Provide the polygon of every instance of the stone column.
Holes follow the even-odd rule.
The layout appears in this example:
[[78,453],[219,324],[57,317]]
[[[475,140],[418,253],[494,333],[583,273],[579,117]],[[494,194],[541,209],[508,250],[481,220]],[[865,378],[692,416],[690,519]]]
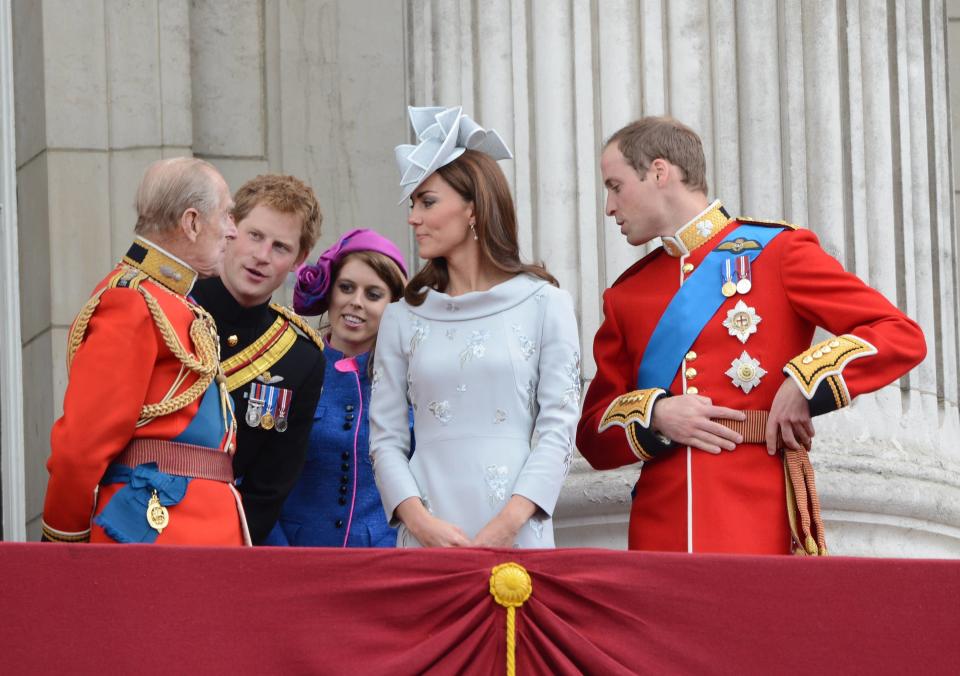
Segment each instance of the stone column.
[[23,440],[23,383],[22,379],[18,244],[14,110],[12,24],[11,5],[7,2],[0,2],[0,482],[0,510],[2,514],[2,539],[21,540],[25,538],[25,510]]
[[[927,336],[929,356],[919,368],[879,392],[859,398],[851,408],[819,419],[814,456],[832,551],[849,554],[921,556],[960,555],[960,417],[958,413],[956,259],[950,174],[945,5],[943,1],[812,0],[800,4],[771,1],[555,0],[548,3],[517,0],[437,2],[407,0],[409,101],[416,105],[461,103],[484,124],[500,131],[517,155],[507,166],[518,204],[524,254],[545,261],[575,298],[581,321],[585,378],[592,378],[591,341],[600,321],[599,293],[644,251],[630,249],[602,211],[602,189],[597,166],[601,142],[622,125],[642,115],[670,113],[694,127],[704,138],[710,188],[736,214],[785,219],[810,227],[833,256],[921,323]],[[630,488],[637,471],[593,472],[582,459],[572,469],[557,513],[560,544],[623,546]]]

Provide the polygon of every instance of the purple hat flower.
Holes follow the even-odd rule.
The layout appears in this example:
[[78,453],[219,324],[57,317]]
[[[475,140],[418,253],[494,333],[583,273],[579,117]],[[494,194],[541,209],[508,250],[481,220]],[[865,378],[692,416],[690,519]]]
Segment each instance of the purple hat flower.
[[326,297],[332,282],[331,276],[333,266],[350,253],[360,251],[374,251],[385,255],[395,261],[406,277],[407,273],[405,261],[401,252],[391,240],[370,229],[354,229],[341,236],[339,240],[321,254],[315,264],[304,264],[298,269],[296,285],[294,289],[293,305],[296,312],[303,315],[317,315],[326,310],[328,303]]

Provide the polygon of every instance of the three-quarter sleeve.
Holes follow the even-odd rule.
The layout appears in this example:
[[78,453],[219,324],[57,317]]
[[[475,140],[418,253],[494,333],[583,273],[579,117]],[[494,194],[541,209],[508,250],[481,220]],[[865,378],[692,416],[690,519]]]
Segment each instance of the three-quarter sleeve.
[[408,464],[411,453],[410,407],[406,385],[408,361],[401,338],[402,304],[395,303],[388,306],[382,317],[375,350],[369,415],[370,437],[370,454],[374,470],[376,484],[380,493],[386,515],[391,527],[399,524],[394,513],[398,505],[409,497],[420,497],[420,490]]
[[539,342],[537,401],[539,409],[536,417],[531,444],[531,451],[514,485],[513,494],[523,496],[534,502],[549,518],[552,514],[569,467],[577,421],[579,417],[581,388],[579,336],[572,300],[568,292],[547,286],[546,304]]

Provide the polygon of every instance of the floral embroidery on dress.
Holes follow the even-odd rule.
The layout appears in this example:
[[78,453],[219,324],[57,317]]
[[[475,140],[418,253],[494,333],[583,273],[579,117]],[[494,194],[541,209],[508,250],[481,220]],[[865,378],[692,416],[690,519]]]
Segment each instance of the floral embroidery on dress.
[[545,294],[541,292],[535,295],[535,300],[539,302],[543,300],[545,296]]
[[507,415],[505,411],[501,409],[496,409],[494,417],[494,424],[500,424],[507,420]]
[[476,330],[472,332],[467,345],[460,353],[460,362],[462,367],[468,362],[474,359],[481,359],[485,354],[486,347],[485,344],[490,337],[490,332],[486,330]]
[[446,310],[452,312],[456,312],[460,310],[460,306],[456,303],[452,302],[447,302],[446,306]]
[[413,333],[410,339],[410,351],[411,355],[416,351],[417,347],[423,343],[429,335],[430,331],[430,327],[429,324],[422,321],[410,312],[411,317],[415,317],[414,318],[410,325],[413,327]]
[[572,440],[568,436],[568,444],[566,453],[563,462],[563,476],[566,477],[569,473],[572,461],[573,449],[573,444]]
[[525,360],[529,360],[531,356],[535,353],[536,349],[535,343],[524,334],[522,328],[519,324],[513,324],[512,328],[519,341],[521,353]]
[[534,379],[530,379],[527,385],[526,393],[527,395],[527,404],[530,415],[536,417],[538,408],[537,401],[537,384]]
[[575,352],[573,361],[568,364],[565,370],[569,383],[564,391],[560,406],[565,406],[570,403],[579,406],[581,393],[582,384],[580,374],[580,356],[578,352]]
[[375,392],[382,378],[383,372],[382,368],[376,366],[373,370],[371,378],[371,392]]
[[449,328],[445,330],[445,335],[447,339],[451,340],[455,339],[456,333],[456,329],[454,328]]
[[490,465],[485,468],[485,480],[487,487],[487,496],[491,507],[495,507],[506,500],[507,486],[510,480],[508,466],[499,465]]
[[445,401],[431,401],[428,405],[428,409],[442,425],[445,425],[451,421],[453,417],[451,410],[451,407],[448,401],[444,400]]
[[463,393],[467,391],[467,385],[465,384],[461,384],[456,387],[458,392]]
[[544,527],[543,521],[537,517],[533,517],[528,520],[529,527],[534,531],[535,535],[538,539],[542,539]]

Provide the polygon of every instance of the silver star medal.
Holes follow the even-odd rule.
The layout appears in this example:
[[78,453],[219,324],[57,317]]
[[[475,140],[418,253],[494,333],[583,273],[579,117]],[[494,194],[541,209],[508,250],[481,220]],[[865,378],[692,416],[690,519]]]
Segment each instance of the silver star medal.
[[724,373],[731,378],[733,386],[741,389],[748,394],[752,389],[760,384],[760,379],[768,372],[760,366],[759,360],[750,357],[746,351],[743,351],[740,357],[733,360],[730,368]]
[[733,309],[729,310],[723,324],[728,330],[729,335],[734,336],[739,339],[741,343],[746,343],[750,335],[757,333],[757,326],[762,320],[753,307],[749,307],[741,299]]

